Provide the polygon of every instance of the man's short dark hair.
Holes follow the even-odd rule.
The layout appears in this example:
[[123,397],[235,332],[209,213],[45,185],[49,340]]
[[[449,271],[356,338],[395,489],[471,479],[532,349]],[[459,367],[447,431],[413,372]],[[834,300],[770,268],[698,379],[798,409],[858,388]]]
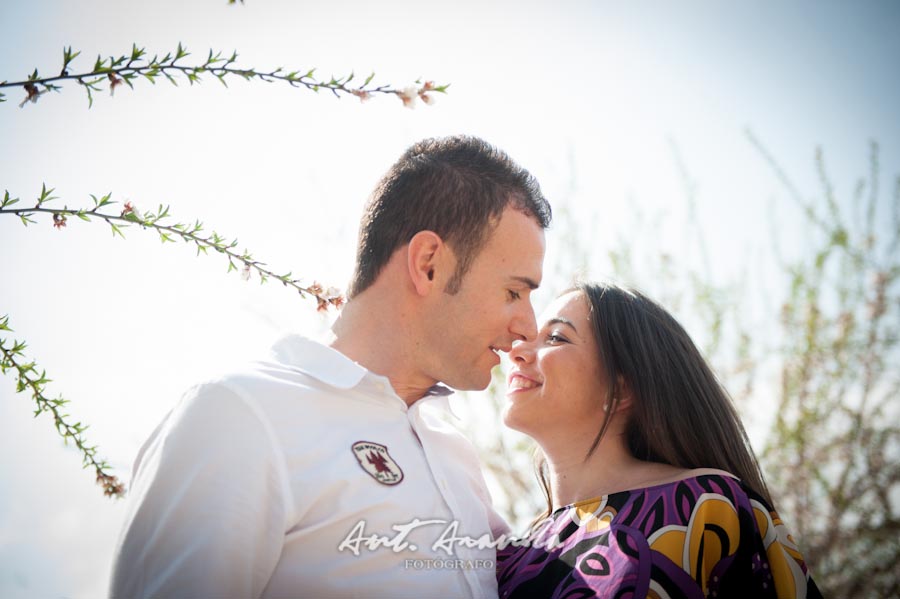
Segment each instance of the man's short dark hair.
[[475,136],[455,136],[423,140],[410,147],[390,169],[374,190],[361,221],[355,273],[348,292],[349,298],[359,294],[373,283],[396,249],[408,243],[415,234],[423,230],[434,231],[451,247],[458,261],[457,268],[444,290],[450,294],[458,292],[463,277],[495,228],[504,209],[510,206],[533,218],[543,228],[547,228],[551,220],[551,209],[536,180],[529,172],[512,161],[505,153]]

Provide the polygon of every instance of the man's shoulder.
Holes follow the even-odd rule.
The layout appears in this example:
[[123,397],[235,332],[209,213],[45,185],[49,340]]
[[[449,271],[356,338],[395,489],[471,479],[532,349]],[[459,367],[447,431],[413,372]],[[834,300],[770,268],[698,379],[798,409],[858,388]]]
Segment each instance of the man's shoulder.
[[286,362],[273,351],[255,360],[229,365],[217,371],[206,373],[184,390],[178,403],[173,406],[173,417],[200,410],[212,409],[216,411],[234,409],[243,410],[248,408],[255,411],[267,404],[277,404],[285,401],[298,402],[328,390],[319,380],[304,371],[301,361]]
[[288,335],[278,340],[267,354],[256,360],[235,364],[200,379],[186,390],[176,408],[175,412],[223,408],[238,404],[238,409],[248,409],[276,418],[284,411],[292,412],[296,408],[302,408],[310,415],[323,411],[339,409],[343,398],[351,399],[357,395],[352,390],[363,378],[367,372],[364,368],[325,344],[299,335]]
[[329,386],[338,389],[348,389],[357,385],[368,372],[365,368],[338,351],[322,342],[299,335],[294,334],[284,336],[273,345],[267,360],[257,363],[257,367],[275,373],[300,373],[310,380],[318,381],[316,386]]
[[348,378],[345,373],[334,374],[342,368],[354,374],[360,367],[326,345],[301,335],[294,334],[282,337],[272,346],[267,354],[263,354],[257,359],[228,366],[201,379],[190,388],[214,393],[217,389],[225,389],[242,395],[260,388],[266,389],[286,385],[300,389],[304,388],[319,389],[329,386],[333,378]]

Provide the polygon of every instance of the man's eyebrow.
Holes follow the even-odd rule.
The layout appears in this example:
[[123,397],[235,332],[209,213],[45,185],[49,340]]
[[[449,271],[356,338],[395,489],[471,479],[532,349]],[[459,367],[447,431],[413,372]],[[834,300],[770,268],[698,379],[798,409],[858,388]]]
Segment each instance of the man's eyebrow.
[[511,279],[515,281],[523,284],[527,286],[532,290],[538,289],[539,284],[532,279],[528,277],[520,276],[512,276]]
[[566,325],[570,327],[578,334],[578,331],[574,324],[569,320],[563,317],[558,316],[548,320],[545,326],[549,325],[558,324],[562,324]]

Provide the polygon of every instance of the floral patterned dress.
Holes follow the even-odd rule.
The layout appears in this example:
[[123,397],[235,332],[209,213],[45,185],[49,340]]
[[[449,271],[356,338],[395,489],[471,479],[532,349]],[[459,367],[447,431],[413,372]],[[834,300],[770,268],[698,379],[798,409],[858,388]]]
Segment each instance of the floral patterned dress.
[[701,598],[706,597],[813,598],[821,596],[794,541],[778,514],[765,500],[730,476],[703,475],[671,483],[616,493],[558,508],[527,537],[498,548],[497,570],[500,598],[533,597]]

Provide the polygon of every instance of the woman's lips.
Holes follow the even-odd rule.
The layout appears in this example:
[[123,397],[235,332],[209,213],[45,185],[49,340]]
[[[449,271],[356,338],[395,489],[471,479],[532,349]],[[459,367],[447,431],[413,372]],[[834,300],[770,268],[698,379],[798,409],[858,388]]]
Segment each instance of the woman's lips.
[[513,393],[519,391],[524,391],[533,389],[538,387],[542,384],[532,378],[517,372],[514,372],[509,376],[508,383],[507,393]]

